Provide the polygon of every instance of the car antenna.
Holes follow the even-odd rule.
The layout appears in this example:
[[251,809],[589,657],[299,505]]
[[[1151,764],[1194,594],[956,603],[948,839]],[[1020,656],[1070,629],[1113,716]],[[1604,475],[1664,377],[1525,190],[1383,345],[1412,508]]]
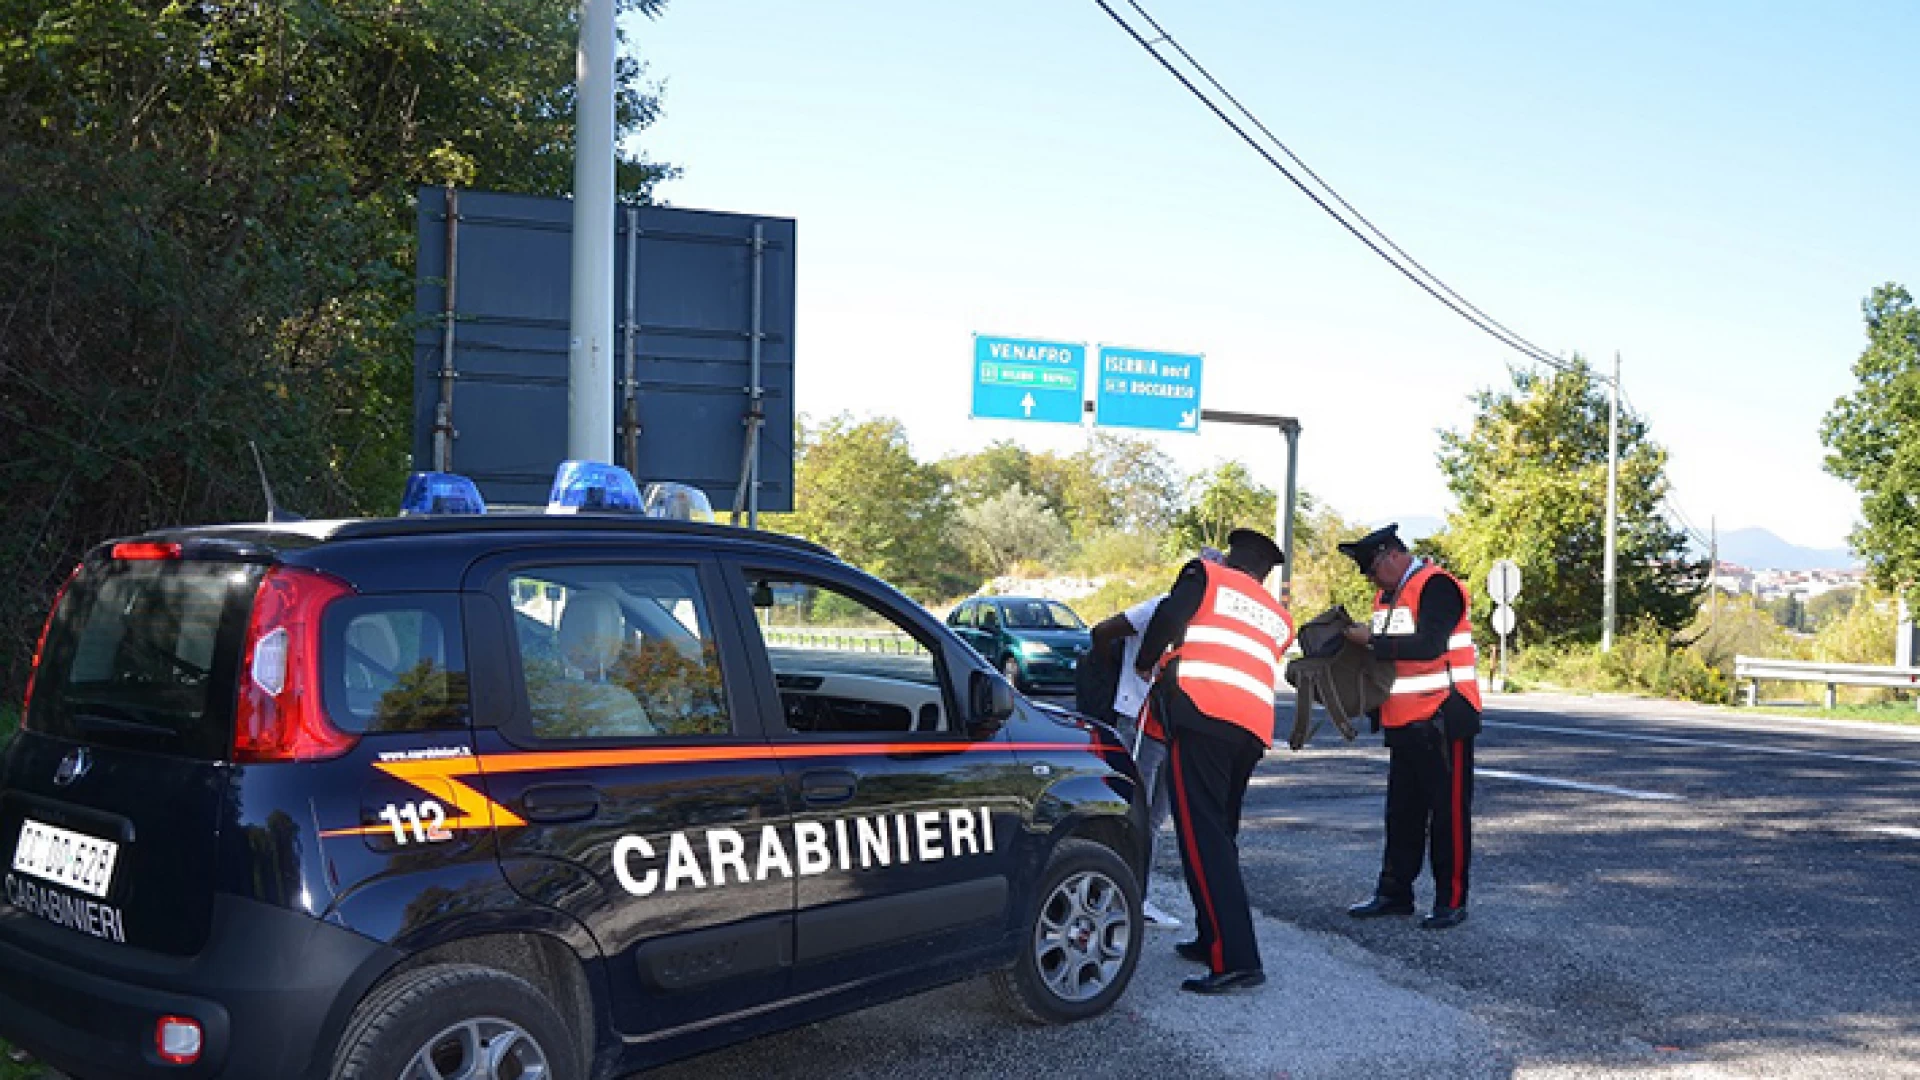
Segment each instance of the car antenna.
[[302,516],[277,506],[262,458],[254,441],[250,439],[248,444],[254,458],[264,493],[267,511],[265,520],[269,523],[297,522],[306,520]]

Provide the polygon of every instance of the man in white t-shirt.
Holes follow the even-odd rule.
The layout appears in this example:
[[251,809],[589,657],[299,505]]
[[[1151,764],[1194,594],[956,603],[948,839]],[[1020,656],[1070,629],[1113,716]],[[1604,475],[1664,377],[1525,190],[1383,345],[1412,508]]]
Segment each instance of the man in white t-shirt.
[[[1092,633],[1094,655],[1100,655],[1116,639],[1124,639],[1121,668],[1112,706],[1113,721],[1127,738],[1149,800],[1149,872],[1153,864],[1158,835],[1171,810],[1164,766],[1167,760],[1166,737],[1150,710],[1151,683],[1135,671],[1142,636],[1164,596],[1159,596],[1140,602],[1094,626]],[[1178,930],[1181,922],[1143,896],[1143,913],[1150,927]],[[1206,546],[1199,557],[1217,563],[1223,557],[1218,550]]]

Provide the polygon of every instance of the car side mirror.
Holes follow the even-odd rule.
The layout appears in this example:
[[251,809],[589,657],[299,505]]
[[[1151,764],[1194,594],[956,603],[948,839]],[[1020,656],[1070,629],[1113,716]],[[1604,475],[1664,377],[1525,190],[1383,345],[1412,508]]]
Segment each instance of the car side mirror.
[[775,599],[773,591],[768,582],[762,580],[756,582],[752,591],[752,605],[758,609],[772,609],[775,605]]
[[1015,689],[998,673],[976,670],[970,674],[969,693],[969,730],[976,737],[983,737],[998,730],[1016,708]]

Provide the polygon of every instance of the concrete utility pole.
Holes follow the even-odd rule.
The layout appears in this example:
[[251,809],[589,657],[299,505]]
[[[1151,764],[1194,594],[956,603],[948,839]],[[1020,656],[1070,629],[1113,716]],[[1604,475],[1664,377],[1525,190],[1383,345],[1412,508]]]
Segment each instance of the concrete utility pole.
[[1617,606],[1616,537],[1618,469],[1618,418],[1620,398],[1620,356],[1616,350],[1611,385],[1608,437],[1608,465],[1604,557],[1604,607],[1601,651],[1610,652],[1614,636]]
[[613,369],[615,186],[614,68],[616,63],[615,0],[581,0],[576,89],[576,158],[573,200],[567,454],[570,459],[613,462]]

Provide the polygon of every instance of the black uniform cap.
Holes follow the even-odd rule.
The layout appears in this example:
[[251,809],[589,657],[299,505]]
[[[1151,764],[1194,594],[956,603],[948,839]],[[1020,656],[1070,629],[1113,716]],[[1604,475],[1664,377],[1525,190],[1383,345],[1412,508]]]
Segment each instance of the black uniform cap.
[[1247,528],[1235,528],[1228,536],[1229,549],[1237,549],[1255,557],[1271,566],[1280,566],[1284,561],[1284,555],[1272,538],[1256,530]]
[[1369,572],[1373,560],[1382,549],[1405,550],[1405,545],[1397,535],[1397,523],[1390,523],[1358,539],[1337,544],[1337,550],[1351,558],[1363,574]]

